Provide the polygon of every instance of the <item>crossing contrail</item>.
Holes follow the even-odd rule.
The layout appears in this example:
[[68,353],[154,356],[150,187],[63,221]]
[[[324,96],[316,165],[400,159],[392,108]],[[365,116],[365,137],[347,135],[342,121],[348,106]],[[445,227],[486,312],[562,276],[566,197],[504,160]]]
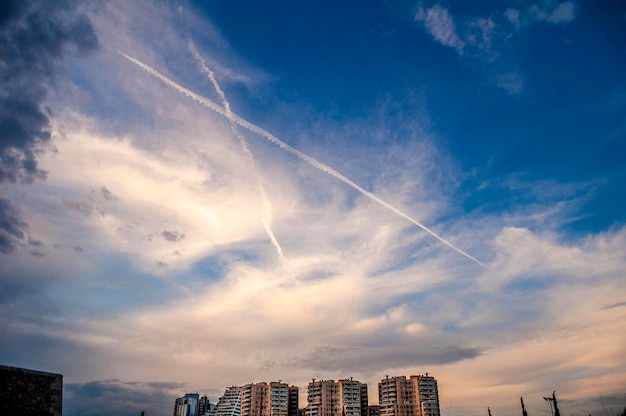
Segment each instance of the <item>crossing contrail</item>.
[[257,167],[256,159],[250,149],[246,140],[238,130],[237,125],[232,118],[233,113],[230,108],[230,104],[226,98],[225,94],[219,85],[212,70],[207,67],[205,61],[198,52],[193,41],[189,38],[189,48],[200,66],[203,72],[207,75],[221,99],[227,117],[229,121],[231,130],[238,139],[244,152],[246,153],[252,166],[257,182],[258,187],[262,200],[262,206],[261,221],[268,235],[280,258],[284,259],[283,251],[271,228],[272,220],[272,206],[267,194]]
[[118,53],[167,85],[173,88],[197,102],[214,111],[226,117],[231,121],[246,129],[263,137],[280,148],[288,152],[313,166],[318,169],[334,177],[380,205],[390,210],[420,228],[445,245],[474,262],[484,267],[488,266],[454,245],[428,228],[410,216],[360,186],[337,171],[330,167],[305,154],[285,143],[267,131],[249,122],[232,112],[227,112],[227,110],[212,101],[193,92],[183,87],[160,73],[156,70],[140,61],[118,50]]

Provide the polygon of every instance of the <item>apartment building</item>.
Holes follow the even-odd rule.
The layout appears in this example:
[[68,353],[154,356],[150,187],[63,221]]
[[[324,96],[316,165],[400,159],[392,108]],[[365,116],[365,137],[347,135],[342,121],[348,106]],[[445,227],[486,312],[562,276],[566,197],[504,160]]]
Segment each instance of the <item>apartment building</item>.
[[181,397],[176,399],[174,406],[173,416],[199,416],[199,401],[200,397],[198,393],[188,393]]
[[241,387],[237,386],[233,386],[226,388],[224,395],[220,397],[216,406],[210,411],[209,416],[241,416]]
[[298,408],[298,388],[279,381],[280,382],[263,382],[247,384],[241,387],[241,416],[297,416]]
[[358,381],[351,379],[335,380],[317,380],[313,379],[308,385],[307,396],[307,405],[305,413],[306,416],[366,416],[368,404],[367,385]]
[[412,376],[411,379],[417,386],[417,390],[419,397],[419,411],[418,416],[440,416],[440,409],[437,382],[435,378],[430,376],[429,377],[427,372],[425,376]]
[[437,382],[435,378],[427,374],[425,375],[411,376],[408,379],[404,376],[390,377],[388,376],[378,384],[379,394],[380,416],[440,416],[439,402]]

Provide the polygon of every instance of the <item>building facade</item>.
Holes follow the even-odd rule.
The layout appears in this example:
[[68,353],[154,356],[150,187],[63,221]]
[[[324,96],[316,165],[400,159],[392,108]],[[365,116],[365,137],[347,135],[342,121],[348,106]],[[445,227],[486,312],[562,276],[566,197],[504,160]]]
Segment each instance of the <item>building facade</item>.
[[241,387],[241,416],[297,416],[298,404],[298,388],[279,381],[280,382],[263,382],[247,384]]
[[210,402],[209,398],[206,396],[201,396],[199,400],[198,411],[198,415],[201,416],[207,416],[214,406]]
[[200,397],[198,393],[188,393],[182,397],[175,400],[173,416],[205,416],[204,408],[208,402],[208,398],[205,396]]
[[0,415],[29,416],[37,415],[62,416],[62,408],[63,375],[15,367],[0,365]]
[[361,416],[368,416],[369,414],[369,404],[368,391],[368,387],[366,383],[359,383],[360,385],[360,389],[361,411]]
[[380,406],[378,405],[372,405],[368,406],[368,411],[367,415],[370,416],[380,416]]
[[241,392],[242,388],[238,386],[234,386],[226,388],[224,395],[220,397],[216,406],[210,411],[209,416],[241,416]]
[[288,416],[300,416],[299,399],[299,388],[293,385],[289,387],[289,405]]
[[314,380],[308,384],[307,399],[306,416],[366,416],[368,404],[367,385],[358,381],[351,379],[344,379],[336,382],[333,380]]
[[388,376],[378,384],[380,412],[380,416],[440,416],[440,411],[437,382],[435,378],[427,374],[425,375],[411,376],[408,379],[404,376],[390,377]]
[[420,402],[419,413],[420,416],[440,416],[440,409],[437,382],[435,378],[430,376],[429,377],[427,372],[425,376],[411,376],[412,381],[415,377],[415,382],[417,385],[417,389],[419,396],[419,404]]

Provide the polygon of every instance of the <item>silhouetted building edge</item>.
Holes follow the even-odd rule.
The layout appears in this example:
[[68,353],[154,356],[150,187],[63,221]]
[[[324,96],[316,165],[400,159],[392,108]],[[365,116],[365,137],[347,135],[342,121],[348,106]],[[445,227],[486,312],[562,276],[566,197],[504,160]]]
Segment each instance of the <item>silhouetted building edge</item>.
[[62,416],[62,404],[63,376],[59,374],[8,366],[0,365],[0,414],[15,416]]

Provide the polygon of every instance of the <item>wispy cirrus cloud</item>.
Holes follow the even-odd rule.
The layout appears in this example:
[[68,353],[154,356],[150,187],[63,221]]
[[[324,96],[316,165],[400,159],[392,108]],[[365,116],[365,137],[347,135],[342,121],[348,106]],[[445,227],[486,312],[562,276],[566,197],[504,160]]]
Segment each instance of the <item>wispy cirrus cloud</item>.
[[422,7],[418,8],[414,20],[423,24],[425,28],[435,41],[452,48],[462,55],[478,55],[484,58],[491,59],[494,52],[492,48],[492,39],[495,34],[496,24],[492,18],[488,17],[477,17],[463,20],[460,28],[458,28],[451,13],[445,8],[438,4],[426,9]]
[[[414,20],[422,24],[434,40],[445,46],[452,48],[462,59],[470,61],[479,61],[484,65],[497,66],[501,53],[498,49],[502,35],[496,21],[491,17],[478,17],[464,18],[458,28],[453,17],[449,10],[437,4],[429,8],[419,7]],[[516,71],[510,69],[506,72],[494,75],[495,84],[512,95],[519,94],[523,89],[521,77]],[[498,72],[503,71],[498,68]]]
[[575,7],[573,2],[569,1],[562,2],[555,5],[553,1],[545,1],[541,4],[536,4],[530,7],[530,15],[539,21],[544,21],[550,23],[564,23],[572,21],[575,17]]
[[507,52],[503,49],[507,39],[515,35],[505,28],[511,24],[517,30],[524,26],[528,26],[534,23],[543,22],[558,24],[568,23],[576,17],[576,7],[574,2],[568,1],[557,3],[550,0],[546,0],[532,5],[526,9],[508,8],[501,16],[475,17],[465,17],[457,24],[455,18],[449,10],[438,4],[428,8],[420,6],[415,14],[414,21],[421,23],[434,40],[443,45],[453,49],[466,60],[477,60],[491,67],[494,73],[492,77],[493,83],[511,95],[517,95],[523,92],[524,88],[523,76],[516,66],[509,65],[501,56]]
[[[274,108],[261,93],[247,97],[260,71],[234,57],[216,31],[192,24],[202,14],[149,1],[111,2],[90,11],[102,52],[72,66],[78,84],[64,84],[54,118],[56,152],[37,156],[39,169],[49,172],[48,181],[10,189],[14,211],[5,210],[9,222],[0,224],[12,240],[11,261],[0,262],[0,332],[10,341],[0,343],[0,358],[65,373],[67,411],[83,414],[171,414],[172,399],[188,391],[207,392],[216,400],[224,386],[281,379],[304,388],[311,377],[333,378],[353,377],[370,384],[371,402],[376,402],[376,383],[387,374],[433,373],[440,381],[442,402],[457,416],[484,414],[485,403],[493,403],[504,413],[512,413],[522,393],[531,413],[547,412],[541,397],[557,388],[574,397],[598,395],[594,389],[611,390],[626,383],[623,368],[626,233],[619,223],[609,230],[573,237],[561,231],[563,224],[579,213],[575,206],[591,192],[586,182],[489,177],[467,191],[480,202],[470,209],[460,188],[471,174],[441,141],[454,139],[423,119],[428,106],[378,90],[378,105],[341,118],[304,111],[291,101]],[[190,31],[237,114],[255,114],[258,128],[266,128],[259,106],[285,118],[273,125],[271,134],[356,178],[366,188],[492,265],[488,270],[474,265],[372,199],[254,133],[230,129],[229,119],[210,111],[137,68],[116,52],[120,47],[194,93],[219,100],[219,94],[199,70],[187,46]],[[499,40],[510,25],[499,16],[463,18],[440,6],[424,7],[418,23],[434,41],[462,59],[496,67],[494,83],[513,95],[524,91],[513,68],[497,65],[503,53]],[[237,142],[237,134],[245,135],[264,180],[273,215],[272,230],[284,250],[285,263],[278,262],[260,215],[263,202],[252,167]],[[464,132],[459,140],[479,152],[484,144]],[[494,123],[497,114],[471,119],[474,125]],[[511,195],[504,198],[489,198],[492,190]]]
[[577,12],[575,3],[571,1],[566,1],[558,3],[552,0],[546,0],[532,5],[526,9],[521,10],[516,8],[509,8],[505,10],[504,15],[509,22],[513,25],[515,29],[519,29],[524,26],[528,26],[534,23],[543,22],[554,24],[564,24],[570,22],[575,19]]
[[415,16],[415,21],[422,22],[425,27],[435,40],[444,45],[455,49],[460,53],[463,49],[466,43],[457,36],[456,26],[452,17],[446,9],[437,4],[437,5],[427,9],[420,7]]
[[517,72],[507,72],[497,76],[497,85],[501,88],[508,92],[509,94],[514,95],[521,93],[523,90],[523,81],[521,75]]

